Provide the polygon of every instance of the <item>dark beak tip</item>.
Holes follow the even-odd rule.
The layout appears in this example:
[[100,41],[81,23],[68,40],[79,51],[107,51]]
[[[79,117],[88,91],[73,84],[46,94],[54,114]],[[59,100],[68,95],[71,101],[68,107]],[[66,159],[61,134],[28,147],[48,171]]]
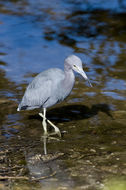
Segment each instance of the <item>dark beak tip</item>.
[[92,87],[94,86],[90,85],[91,88],[94,88]]
[[88,79],[88,82],[91,88],[92,87],[93,87],[90,81]]
[[90,82],[90,87],[94,87],[93,86]]

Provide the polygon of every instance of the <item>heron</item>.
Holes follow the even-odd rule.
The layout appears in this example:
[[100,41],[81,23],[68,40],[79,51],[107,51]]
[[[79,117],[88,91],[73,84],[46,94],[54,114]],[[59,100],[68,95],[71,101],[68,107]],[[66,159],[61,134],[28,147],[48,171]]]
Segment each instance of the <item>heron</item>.
[[73,88],[75,82],[75,78],[74,71],[80,74],[87,81],[88,81],[89,85],[92,86],[85,72],[84,72],[81,59],[78,56],[74,55],[70,55],[65,59],[64,64],[64,71],[58,68],[51,68],[42,72],[37,75],[27,87],[23,97],[19,105],[18,106],[17,111],[26,110],[32,110],[36,108],[40,108],[41,111],[40,111],[39,115],[43,118],[42,120],[42,124],[44,132],[44,136],[49,136],[49,134],[47,128],[47,121],[54,129],[53,135],[54,133],[60,137],[61,137],[61,133],[58,127],[49,120],[46,117],[46,109],[64,100],[71,92]]

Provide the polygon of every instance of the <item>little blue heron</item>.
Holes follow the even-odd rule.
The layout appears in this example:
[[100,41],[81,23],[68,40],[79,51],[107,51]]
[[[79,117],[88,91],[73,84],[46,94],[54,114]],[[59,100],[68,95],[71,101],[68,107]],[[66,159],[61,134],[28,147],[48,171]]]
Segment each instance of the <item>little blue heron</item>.
[[64,71],[61,70],[57,68],[52,68],[42,72],[36,76],[33,80],[28,86],[25,92],[21,102],[18,107],[16,111],[25,110],[32,110],[36,108],[43,108],[43,112],[39,113],[39,114],[43,119],[42,123],[44,131],[44,136],[48,136],[47,128],[47,124],[46,121],[53,127],[54,127],[55,132],[53,134],[61,135],[59,128],[54,125],[51,121],[46,118],[46,109],[63,100],[69,95],[72,89],[75,82],[75,76],[73,71],[75,71],[80,74],[83,78],[89,82],[90,86],[92,86],[87,76],[83,70],[82,66],[82,62],[80,58],[74,55],[70,55],[65,59],[64,64]]

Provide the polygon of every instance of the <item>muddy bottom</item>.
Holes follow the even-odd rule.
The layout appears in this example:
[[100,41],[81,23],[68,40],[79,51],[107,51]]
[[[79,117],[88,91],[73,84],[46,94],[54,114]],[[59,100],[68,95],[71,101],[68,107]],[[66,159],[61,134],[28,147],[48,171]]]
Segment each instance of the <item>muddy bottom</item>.
[[[126,1],[122,0],[98,1],[84,0],[61,0],[41,0],[37,1],[29,0],[0,0],[0,190],[80,190],[126,190]],[[71,54],[79,56],[82,60],[84,69],[93,86],[92,88],[77,74],[75,85],[69,97],[63,102],[52,107],[47,110],[47,118],[53,122],[61,131],[63,137],[51,136],[54,138],[43,138],[43,129],[41,123],[41,118],[38,114],[39,110],[17,112],[17,108],[27,86],[38,73],[47,69],[57,67],[63,70],[64,66],[64,59]],[[51,134],[54,130],[48,125],[48,130]]]
[[[126,110],[112,111],[107,104],[96,104],[89,108],[90,102],[86,105],[80,104],[72,104],[70,105],[64,102],[48,111],[48,116],[60,129],[63,133],[62,138],[54,136],[43,141],[42,134],[43,136],[43,130],[41,124],[41,119],[37,113],[38,110],[20,113],[19,123],[15,125],[10,122],[10,128],[6,128],[2,131],[0,159],[0,171],[1,189],[57,189],[82,189],[95,190],[103,188],[106,180],[111,179],[125,179],[126,173],[126,165],[125,161],[126,155],[126,145],[125,141],[126,135],[124,122],[126,122]],[[13,101],[6,101],[1,102],[3,112],[8,104],[8,111],[13,113],[13,115],[19,115],[15,110],[16,106]],[[20,124],[20,120],[23,116],[24,125]],[[45,146],[47,150],[47,155],[44,154],[44,150]],[[49,132],[52,132],[51,128],[48,126]],[[65,119],[68,112],[67,121]],[[74,112],[75,108],[77,112]]]

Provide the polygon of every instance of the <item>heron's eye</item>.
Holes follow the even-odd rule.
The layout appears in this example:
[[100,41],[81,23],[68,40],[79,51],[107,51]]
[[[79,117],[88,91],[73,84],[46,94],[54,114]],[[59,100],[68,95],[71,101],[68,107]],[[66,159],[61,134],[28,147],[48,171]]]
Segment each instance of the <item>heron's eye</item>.
[[76,68],[76,65],[73,65],[74,68]]

